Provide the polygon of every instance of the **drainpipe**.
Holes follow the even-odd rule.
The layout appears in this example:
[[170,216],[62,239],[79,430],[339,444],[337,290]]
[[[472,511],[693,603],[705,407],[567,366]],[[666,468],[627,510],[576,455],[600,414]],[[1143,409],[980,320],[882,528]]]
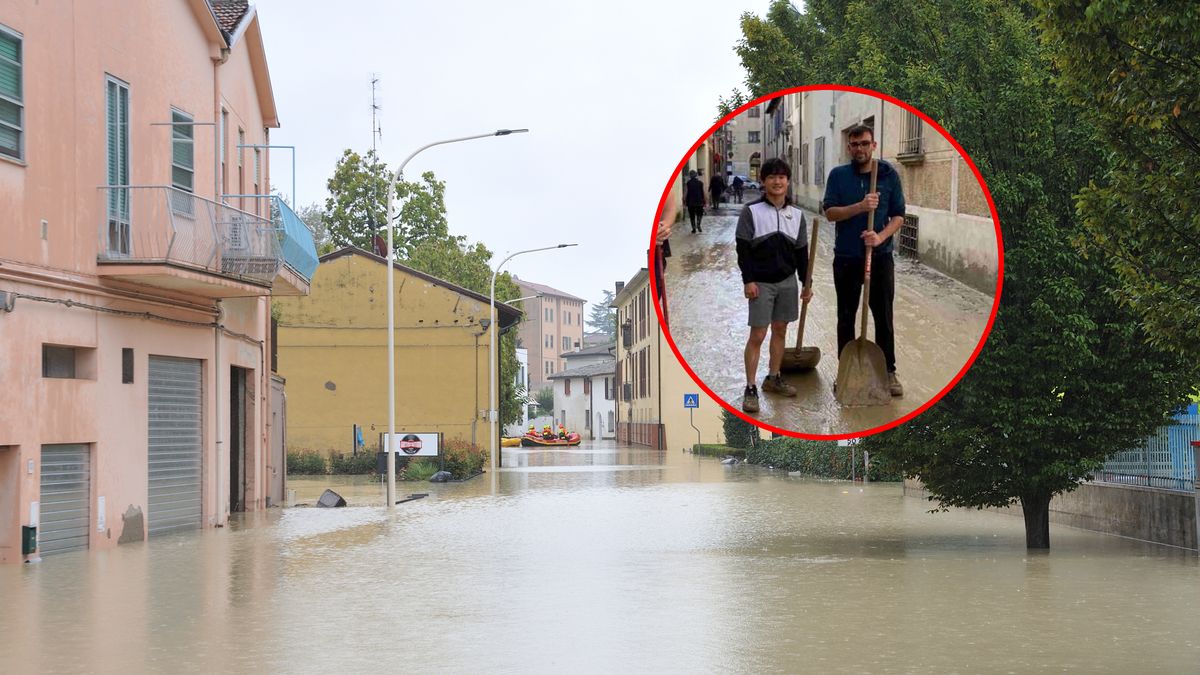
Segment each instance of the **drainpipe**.
[[214,406],[213,410],[215,427],[214,435],[216,453],[213,461],[212,482],[216,491],[213,503],[214,525],[222,524],[224,520],[219,518],[221,464],[220,461],[222,441],[222,433],[220,403],[222,389],[221,339],[222,322],[225,314],[221,299],[217,299],[216,304],[218,312],[214,327]]

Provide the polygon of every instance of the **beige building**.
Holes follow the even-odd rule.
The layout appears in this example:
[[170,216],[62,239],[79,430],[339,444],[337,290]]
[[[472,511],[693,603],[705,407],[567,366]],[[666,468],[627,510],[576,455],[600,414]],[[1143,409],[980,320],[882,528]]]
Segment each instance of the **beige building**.
[[269,144],[269,129],[279,126],[257,14],[247,3],[194,0],[65,1],[0,3],[0,213],[5,214],[0,269],[0,356],[6,381],[22,384],[0,392],[0,562],[27,559],[26,528],[37,527],[38,555],[112,546],[172,531],[224,525],[231,512],[261,509],[282,500],[284,468],[277,390],[282,381],[271,373],[271,297],[306,294],[317,262],[311,235],[284,204],[253,198],[227,203],[225,195],[268,192],[270,163],[260,150],[237,146]]
[[858,123],[877,129],[878,155],[898,169],[906,198],[905,222],[896,241],[897,253],[909,256],[986,293],[994,293],[999,266],[996,230],[981,186],[962,157],[943,136],[907,109],[870,96],[834,90],[815,90],[786,95],[788,107],[800,111],[800,142],[793,166],[793,199],[806,209],[819,210],[827,176],[835,166],[849,162],[847,130]]
[[531,394],[550,386],[548,376],[566,369],[567,365],[562,354],[581,348],[583,344],[584,322],[584,300],[551,287],[513,277],[521,291],[521,297],[541,295],[541,298],[525,300],[527,312],[519,332],[520,345],[528,349],[530,390]]
[[726,125],[732,127],[733,142],[731,155],[732,173],[745,176],[758,181],[758,170],[764,158],[763,129],[763,114],[768,103],[760,103],[743,112]]
[[[717,444],[724,442],[721,407],[707,396],[682,367],[662,334],[650,291],[648,271],[644,267],[628,283],[616,282],[616,297],[611,306],[618,310],[616,420],[617,441],[670,450],[690,448],[696,443]],[[684,395],[695,395],[698,406],[694,411],[684,407]]]
[[[310,295],[278,301],[278,349],[280,372],[287,373],[288,401],[287,441],[289,449],[310,449],[322,452],[351,450],[353,425],[362,426],[365,445],[376,448],[388,427],[386,259],[350,246],[321,257]],[[396,432],[441,433],[446,440],[458,439],[486,449],[489,429],[486,413],[489,403],[489,333],[481,322],[489,317],[489,297],[394,262],[395,314]],[[521,312],[504,303],[497,303],[497,336],[518,323]],[[498,371],[498,377],[515,377]]]

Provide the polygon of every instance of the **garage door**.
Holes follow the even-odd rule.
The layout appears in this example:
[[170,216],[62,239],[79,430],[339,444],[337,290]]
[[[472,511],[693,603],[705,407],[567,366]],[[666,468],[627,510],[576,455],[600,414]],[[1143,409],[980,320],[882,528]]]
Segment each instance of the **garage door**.
[[149,452],[148,465],[149,487],[147,527],[150,536],[173,531],[197,529],[201,524],[201,362],[197,360],[150,356],[149,361]]
[[41,452],[41,485],[38,549],[42,556],[76,550],[86,550],[89,544],[90,502],[90,467],[89,446],[84,444],[44,445]]

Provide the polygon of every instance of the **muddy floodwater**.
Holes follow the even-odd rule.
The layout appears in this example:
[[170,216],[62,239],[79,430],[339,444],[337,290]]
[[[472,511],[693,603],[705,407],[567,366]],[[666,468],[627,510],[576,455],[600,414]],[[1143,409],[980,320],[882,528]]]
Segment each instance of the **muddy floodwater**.
[[[894,328],[897,374],[906,392],[885,406],[845,408],[836,401],[832,387],[837,378],[836,298],[832,277],[833,225],[822,218],[813,277],[814,297],[809,306],[803,346],[820,348],[821,358],[816,371],[784,376],[799,392],[794,399],[760,392],[760,412],[752,416],[775,427],[812,435],[848,434],[873,429],[902,417],[924,405],[950,384],[975,352],[990,318],[993,298],[904,257],[895,256]],[[738,208],[727,207],[703,219],[703,233],[691,234],[686,224],[676,226],[670,239],[673,256],[667,260],[666,284],[670,314],[669,333],[686,363],[709,389],[739,411],[746,380],[743,354],[748,335],[747,306],[736,258],[735,235]],[[768,370],[768,340],[762,346],[757,379],[760,385]],[[790,323],[786,347],[794,348],[799,322]],[[874,322],[868,313],[867,340],[874,340]],[[804,213],[811,227],[816,214]],[[860,323],[856,314],[855,335]]]
[[900,485],[819,481],[677,453],[646,452],[607,444],[556,451],[507,449],[494,488],[489,476],[453,484],[399,483],[399,495],[430,494],[386,512],[378,481],[342,478],[293,478],[300,502],[310,502],[331,485],[352,504],[343,509],[291,508],[238,518],[227,528],[163,537],[106,551],[49,555],[40,564],[0,566],[0,672],[201,672],[205,673],[524,672],[916,672],[1195,672],[1200,666],[1200,566],[1194,553],[1054,526],[1049,554],[1026,553],[1021,518],[990,512],[927,513],[928,503],[903,495]]

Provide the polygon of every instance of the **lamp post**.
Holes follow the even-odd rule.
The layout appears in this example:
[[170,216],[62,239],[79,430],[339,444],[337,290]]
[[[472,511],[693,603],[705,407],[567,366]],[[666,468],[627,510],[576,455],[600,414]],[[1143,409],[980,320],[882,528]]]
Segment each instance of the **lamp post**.
[[527,133],[528,129],[501,129],[490,133],[480,134],[437,141],[422,146],[405,158],[394,173],[388,192],[387,211],[388,234],[387,243],[387,287],[388,305],[387,310],[388,332],[388,439],[386,444],[387,482],[386,498],[388,510],[395,507],[395,455],[391,445],[395,435],[395,379],[394,346],[394,309],[395,301],[393,271],[394,254],[393,237],[395,214],[395,194],[399,183],[402,179],[404,167],[419,153],[434,146],[496,136],[504,136],[516,133]]
[[510,255],[501,261],[494,270],[491,281],[490,300],[489,355],[489,391],[490,403],[488,411],[489,426],[490,469],[494,485],[496,473],[496,443],[497,439],[496,426],[498,419],[496,363],[495,350],[495,328],[497,319],[496,312],[495,290],[496,278],[501,268],[511,259],[521,254],[572,247],[578,244],[558,244],[558,245],[519,251]]

